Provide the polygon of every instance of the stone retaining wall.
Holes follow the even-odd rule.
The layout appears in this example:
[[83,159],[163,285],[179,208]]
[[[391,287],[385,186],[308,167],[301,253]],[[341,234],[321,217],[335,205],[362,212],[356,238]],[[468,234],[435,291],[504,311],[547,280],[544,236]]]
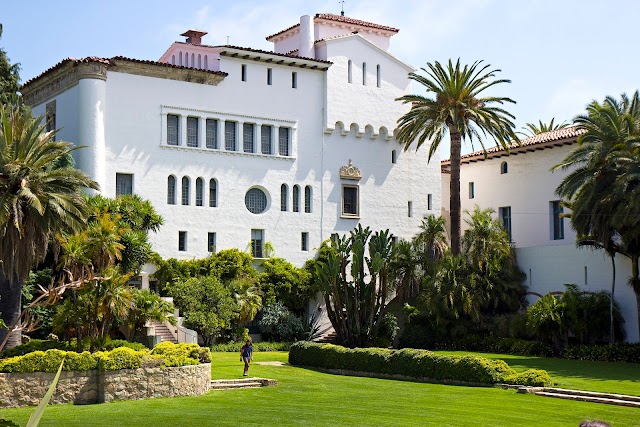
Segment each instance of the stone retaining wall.
[[[99,403],[120,400],[134,400],[158,397],[201,395],[209,391],[211,375],[211,363],[178,367],[128,369],[116,371],[63,371],[61,375],[54,394],[50,403],[67,403],[84,404]],[[44,395],[55,377],[55,373],[34,372],[36,373],[0,373],[0,407],[15,407],[37,405]]]

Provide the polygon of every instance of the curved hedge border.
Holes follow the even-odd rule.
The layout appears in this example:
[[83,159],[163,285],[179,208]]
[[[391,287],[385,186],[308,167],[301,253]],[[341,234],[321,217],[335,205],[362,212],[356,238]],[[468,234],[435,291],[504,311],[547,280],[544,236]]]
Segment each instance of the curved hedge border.
[[109,351],[92,353],[86,352],[80,353],[55,349],[44,351],[36,351],[19,356],[11,357],[0,360],[0,372],[8,373],[17,372],[25,373],[38,372],[56,372],[63,358],[65,362],[63,367],[64,371],[84,371],[96,369],[107,371],[113,371],[123,369],[134,369],[142,367],[158,367],[196,365],[203,363],[209,363],[211,359],[209,349],[200,347],[196,344],[174,344],[170,342],[162,342],[150,351],[146,349],[136,350],[126,347],[119,347]]
[[485,384],[503,383],[516,385],[537,386],[551,386],[553,382],[547,371],[531,369],[518,374],[502,360],[491,360],[476,356],[442,356],[426,350],[407,349],[393,350],[378,348],[349,349],[341,346],[308,342],[297,342],[291,346],[289,354],[289,363],[293,365],[335,370],[340,370],[387,375],[396,375],[417,378],[422,378],[444,382],[455,382]]

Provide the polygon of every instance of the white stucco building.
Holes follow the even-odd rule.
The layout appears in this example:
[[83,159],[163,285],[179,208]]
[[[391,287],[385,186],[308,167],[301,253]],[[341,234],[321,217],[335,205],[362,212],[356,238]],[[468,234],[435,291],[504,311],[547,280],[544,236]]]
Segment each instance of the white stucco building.
[[186,41],[173,43],[157,62],[122,57],[66,59],[24,84],[22,93],[35,114],[46,114],[50,127],[61,128],[57,137],[87,147],[76,152],[76,165],[91,175],[105,196],[133,193],[151,201],[166,222],[158,233],[151,236],[154,249],[164,257],[188,258],[203,257],[216,248],[239,248],[263,257],[265,242],[270,242],[277,255],[301,266],[332,233],[347,233],[359,223],[375,230],[388,228],[399,238],[411,238],[425,214],[440,212],[440,168],[437,160],[428,165],[426,153],[404,152],[393,135],[397,120],[407,108],[394,99],[408,92],[408,73],[414,69],[392,55],[389,42],[398,29],[327,13],[302,17],[299,23],[266,39],[275,43],[273,52],[235,46],[210,46],[203,43],[204,32],[190,30],[184,33]]
[[[611,262],[604,252],[576,247],[576,234],[567,218],[560,218],[559,198],[554,192],[568,172],[564,171],[550,172],[551,167],[557,164],[574,148],[581,131],[571,127],[534,136],[522,141],[522,146],[510,148],[510,154],[499,148],[489,149],[486,160],[483,151],[462,155],[460,188],[462,211],[473,211],[475,204],[482,208],[492,208],[510,233],[520,268],[526,273],[531,302],[550,292],[563,292],[565,283],[575,283],[584,291],[611,290]],[[626,321],[625,326],[628,341],[639,341],[636,300],[632,288],[625,283],[631,274],[631,263],[626,257],[616,256],[617,271],[615,297]],[[449,200],[450,176],[447,172],[449,161],[442,161],[442,200]],[[442,217],[449,218],[447,203],[442,203]],[[467,228],[463,213],[462,231]]]

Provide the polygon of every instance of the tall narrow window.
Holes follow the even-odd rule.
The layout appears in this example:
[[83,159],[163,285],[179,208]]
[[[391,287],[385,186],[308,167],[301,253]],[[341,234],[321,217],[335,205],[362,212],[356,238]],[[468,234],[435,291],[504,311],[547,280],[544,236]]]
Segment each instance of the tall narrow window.
[[218,202],[217,198],[218,194],[217,183],[216,179],[210,179],[209,184],[209,207],[216,207],[218,206]]
[[209,69],[208,66],[208,55],[205,55],[204,58],[204,68],[208,70]]
[[267,85],[272,85],[272,68],[267,68]]
[[133,174],[116,173],[116,196],[123,195],[129,195],[133,194]]
[[366,77],[367,72],[366,67],[366,63],[363,62],[362,67],[362,84],[365,85],[367,84]]
[[359,209],[358,190],[358,186],[346,185],[342,185],[342,216],[355,217],[359,216]]
[[167,204],[175,205],[176,203],[176,180],[175,176],[172,175],[168,177],[167,186]]
[[511,207],[499,207],[499,213],[500,221],[508,235],[510,240],[512,239],[512,230],[511,211]]
[[407,204],[408,212],[408,217],[412,217],[412,201],[408,201],[408,206]]
[[236,151],[236,122],[230,121],[225,121],[225,149],[228,151]]
[[243,123],[243,151],[249,153],[254,153],[254,125],[249,123]]
[[428,194],[427,197],[427,206],[428,210],[432,210],[432,194]]
[[190,203],[190,181],[188,177],[184,176],[182,179],[182,185],[181,204],[184,205],[189,205]]
[[284,156],[290,156],[290,128],[284,127],[279,127],[279,155]]
[[350,60],[348,60],[348,83],[352,83],[352,61]]
[[293,201],[292,208],[293,212],[299,212],[300,198],[300,190],[298,185],[294,185],[293,188],[292,195],[293,193]]
[[185,67],[188,67],[189,65],[189,54],[187,53],[185,53]]
[[551,201],[550,204],[551,217],[552,233],[552,240],[560,240],[564,239],[564,219],[561,215],[564,213],[563,207],[560,203],[560,201]]
[[214,232],[209,232],[207,238],[207,251],[213,253],[217,252],[216,251],[216,233]]
[[312,190],[311,186],[306,186],[305,189],[305,213],[311,213],[312,207]]
[[194,117],[187,117],[187,147],[199,147],[198,140],[198,118]]
[[202,68],[202,61],[201,54],[199,54],[198,57],[198,68]]
[[206,148],[213,149],[218,149],[217,137],[218,125],[218,120],[214,119],[206,119]]
[[469,199],[474,199],[475,197],[475,189],[474,182],[469,182]]
[[241,80],[244,82],[248,81],[247,80],[247,68],[245,64],[242,64],[241,67]]
[[175,65],[176,63],[175,55],[172,55],[172,65]]
[[195,68],[195,55],[193,52],[191,55],[191,67]]
[[309,249],[309,233],[307,232],[302,232],[301,235],[301,250],[304,251],[308,251]]
[[179,65],[182,66],[183,64],[183,59],[182,52],[179,52]]
[[378,88],[381,87],[381,68],[379,64],[376,67],[376,83]]
[[288,209],[288,188],[286,184],[282,184],[281,187],[281,211],[287,211]]
[[263,230],[257,229],[251,229],[251,238],[252,254],[254,258],[263,258]]
[[187,249],[187,232],[185,231],[179,231],[179,235],[178,250],[181,251],[186,251]]
[[397,152],[396,150],[392,150],[391,154],[391,158],[392,164],[395,164],[397,161]]
[[262,154],[272,154],[272,126],[266,125],[261,125],[261,148]]
[[167,145],[179,145],[179,117],[176,115],[167,115]]
[[196,197],[195,202],[196,206],[203,206],[204,196],[204,188],[203,179],[201,178],[197,178],[196,183]]
[[297,79],[297,72],[292,72],[292,88],[297,88],[298,84]]
[[500,166],[500,168],[501,174],[505,174],[508,173],[508,165],[506,161],[503,161]]
[[[47,132],[51,132],[56,130],[56,100],[54,99],[46,104],[45,108],[46,122],[45,124]],[[53,135],[53,140],[56,140],[56,134]]]

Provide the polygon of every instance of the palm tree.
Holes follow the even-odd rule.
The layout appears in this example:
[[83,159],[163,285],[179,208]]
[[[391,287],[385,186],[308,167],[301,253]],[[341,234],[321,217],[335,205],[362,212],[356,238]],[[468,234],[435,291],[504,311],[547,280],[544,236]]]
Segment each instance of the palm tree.
[[549,123],[543,123],[541,119],[538,124],[532,123],[527,123],[523,128],[525,132],[519,132],[517,133],[526,137],[531,137],[539,134],[561,129],[563,129],[569,126],[569,124],[565,122],[559,123],[554,123],[555,118],[552,118]]
[[428,215],[423,219],[419,228],[421,230],[414,239],[417,244],[423,246],[425,257],[433,261],[442,259],[448,248],[446,240],[446,233],[445,220],[441,216],[437,217],[433,215]]
[[[0,106],[0,257],[2,261],[0,268],[0,310],[3,319],[10,329],[0,331],[0,342],[15,327],[20,315],[22,281],[26,279],[31,268],[44,259],[51,239],[57,232],[72,232],[81,229],[85,225],[86,207],[82,192],[83,188],[98,189],[98,185],[81,171],[68,167],[56,168],[55,164],[58,159],[74,150],[71,143],[53,140],[55,132],[46,132],[41,118],[33,118],[30,113],[17,106]],[[11,347],[20,344],[20,334],[14,334],[6,345]]]
[[429,161],[437,151],[448,130],[450,137],[451,180],[450,185],[451,245],[453,254],[457,255],[460,251],[461,219],[460,184],[461,140],[466,138],[473,144],[474,137],[478,140],[483,150],[486,150],[482,137],[492,137],[502,147],[508,151],[510,143],[519,141],[514,131],[514,116],[501,107],[506,103],[516,103],[508,97],[482,96],[487,90],[500,83],[510,83],[508,79],[493,79],[500,70],[490,69],[490,65],[477,61],[470,65],[461,66],[459,58],[455,65],[450,60],[445,68],[438,62],[427,64],[428,69],[422,69],[426,76],[414,73],[409,74],[410,79],[422,85],[433,97],[418,95],[406,95],[397,99],[404,104],[410,104],[410,110],[398,120],[398,141],[405,145],[406,151],[415,141],[417,150],[428,140],[430,145],[428,156]]
[[[563,180],[556,190],[572,210],[570,214],[572,225],[577,231],[579,241],[593,242],[592,246],[604,248],[612,259],[612,285],[610,315],[613,326],[613,298],[615,287],[615,253],[620,253],[632,259],[632,275],[629,281],[636,295],[637,304],[640,309],[640,274],[638,266],[640,257],[640,227],[638,202],[640,182],[637,175],[640,170],[640,97],[637,90],[631,98],[623,94],[620,101],[608,96],[602,104],[595,100],[587,106],[587,114],[576,117],[575,122],[587,131],[578,138],[578,147],[568,154],[563,161],[553,167],[551,171],[573,169]],[[640,326],[640,311],[637,319]]]

